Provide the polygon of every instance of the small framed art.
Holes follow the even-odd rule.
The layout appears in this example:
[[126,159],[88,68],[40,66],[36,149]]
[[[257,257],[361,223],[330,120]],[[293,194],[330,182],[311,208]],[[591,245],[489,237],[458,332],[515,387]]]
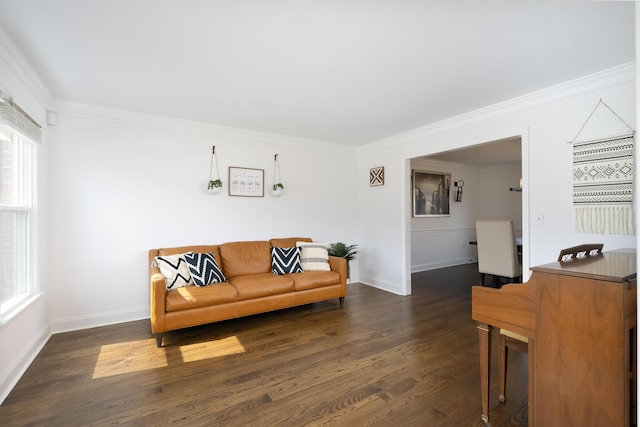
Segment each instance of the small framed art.
[[370,186],[379,186],[384,185],[384,168],[382,165],[381,167],[377,167],[373,168],[370,169]]
[[229,195],[232,196],[255,197],[264,197],[264,170],[239,167],[229,167]]

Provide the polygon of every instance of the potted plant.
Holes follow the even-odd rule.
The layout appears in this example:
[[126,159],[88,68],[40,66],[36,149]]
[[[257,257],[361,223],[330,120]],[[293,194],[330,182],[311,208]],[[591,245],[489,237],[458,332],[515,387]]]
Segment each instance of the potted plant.
[[357,248],[358,244],[348,245],[342,242],[338,242],[329,244],[328,252],[330,256],[342,257],[347,260],[347,279],[350,280],[350,276],[349,261],[356,259],[356,255],[358,252]]
[[272,194],[274,197],[278,197],[281,195],[284,188],[283,184],[281,183],[275,183],[272,188]]
[[208,185],[208,189],[207,189],[209,193],[216,194],[220,192],[222,186],[222,182],[219,178],[214,180],[209,180]]
[[279,159],[278,154],[275,154],[274,159],[274,172],[273,176],[272,197],[281,197],[284,187],[284,186],[281,182],[280,168],[279,163]]

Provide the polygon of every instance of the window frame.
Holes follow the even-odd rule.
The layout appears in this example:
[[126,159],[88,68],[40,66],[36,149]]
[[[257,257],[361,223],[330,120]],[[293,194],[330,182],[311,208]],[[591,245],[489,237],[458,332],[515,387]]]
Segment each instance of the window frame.
[[[0,297],[0,326],[6,323],[27,306],[41,294],[37,273],[37,182],[38,150],[39,144],[12,126],[0,123],[5,141],[17,147],[17,170],[14,177],[19,195],[13,203],[3,203],[0,198],[0,214],[26,213],[26,220],[18,220],[18,228],[24,229],[16,232],[15,239],[20,239],[23,246],[14,248],[17,254],[15,264],[18,271],[16,279],[21,282],[17,286],[21,286],[20,293],[4,300]],[[5,286],[4,279],[0,283],[0,288]],[[0,293],[5,291],[1,288]]]

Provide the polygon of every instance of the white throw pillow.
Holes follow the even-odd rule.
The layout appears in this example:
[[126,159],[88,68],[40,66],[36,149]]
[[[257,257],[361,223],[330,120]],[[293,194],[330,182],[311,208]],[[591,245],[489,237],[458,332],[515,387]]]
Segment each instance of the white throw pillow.
[[154,258],[154,264],[158,266],[166,284],[166,289],[169,290],[190,285],[195,285],[183,254],[176,254],[174,255],[158,256]]
[[328,249],[329,245],[326,243],[304,242],[297,242],[296,246],[300,248],[300,258],[303,271],[330,271],[331,269],[328,260]]

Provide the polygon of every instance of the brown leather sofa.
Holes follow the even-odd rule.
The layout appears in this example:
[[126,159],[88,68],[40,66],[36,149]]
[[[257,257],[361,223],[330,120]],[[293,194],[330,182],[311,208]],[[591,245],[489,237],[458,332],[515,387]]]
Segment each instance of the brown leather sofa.
[[[271,247],[295,247],[297,242],[311,242],[310,238],[294,238],[263,241],[230,242],[217,245],[204,245],[154,249],[149,250],[150,310],[151,331],[155,334],[158,347],[162,346],[163,334],[169,331],[260,313],[336,298],[342,307],[346,293],[346,259],[329,256],[330,271],[305,271],[301,273],[279,275],[271,273]],[[211,253],[228,281],[201,287],[189,286],[168,290],[160,270],[153,262],[156,256],[180,254],[188,252]]]

